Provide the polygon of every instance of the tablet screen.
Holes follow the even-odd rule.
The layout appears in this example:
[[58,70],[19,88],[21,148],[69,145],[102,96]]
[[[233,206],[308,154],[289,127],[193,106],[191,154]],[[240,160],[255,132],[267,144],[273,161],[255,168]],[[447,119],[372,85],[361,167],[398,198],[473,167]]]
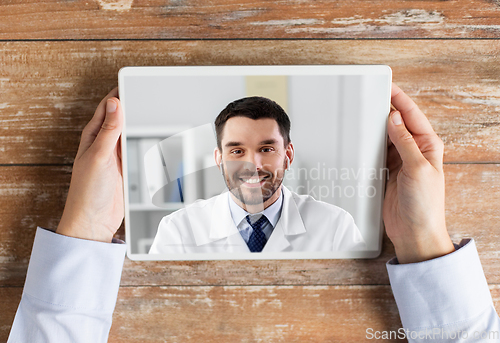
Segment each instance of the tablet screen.
[[126,67],[119,72],[119,92],[125,115],[125,125],[122,137],[122,156],[124,179],[126,241],[130,258],[136,260],[284,259],[305,258],[373,258],[380,254],[383,228],[381,215],[385,183],[388,174],[385,163],[387,117],[390,109],[391,69],[386,66],[266,66],[182,67]]

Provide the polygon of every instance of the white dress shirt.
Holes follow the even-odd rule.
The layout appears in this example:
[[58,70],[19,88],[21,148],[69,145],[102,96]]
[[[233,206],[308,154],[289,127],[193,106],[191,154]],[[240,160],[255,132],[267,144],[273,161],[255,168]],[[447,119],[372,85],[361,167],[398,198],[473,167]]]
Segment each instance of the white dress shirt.
[[399,311],[406,337],[409,342],[500,342],[500,320],[495,310],[473,239],[468,239],[455,246],[457,250],[439,258],[418,263],[398,265],[395,258],[386,263],[393,292]]
[[[109,244],[77,239],[59,235],[39,228],[36,236],[22,298],[10,334],[8,343],[82,342],[103,343],[107,341],[118,290],[121,271],[126,249],[124,244]],[[469,338],[475,335],[493,335],[500,330],[500,320],[495,311],[473,240],[471,240],[452,253],[436,259],[419,263],[399,265],[392,261],[387,266],[392,287],[401,318],[410,342],[465,342],[456,337],[446,339],[428,336],[430,330],[447,330],[450,334],[456,331],[467,332]],[[500,339],[489,340],[480,338],[480,342],[496,342]],[[367,328],[367,338],[375,332],[370,333]],[[445,331],[439,331],[443,336]]]
[[126,244],[110,244],[73,238],[57,234],[38,227],[36,235],[21,301],[16,314],[9,338],[7,343],[99,343],[107,341],[117,297],[126,249]]

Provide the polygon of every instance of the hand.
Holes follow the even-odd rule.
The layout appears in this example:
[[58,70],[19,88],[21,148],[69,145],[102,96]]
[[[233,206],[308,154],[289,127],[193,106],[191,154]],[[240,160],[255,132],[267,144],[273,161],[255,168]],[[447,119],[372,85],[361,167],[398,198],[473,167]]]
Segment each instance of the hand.
[[118,229],[124,217],[124,210],[120,139],[123,123],[123,117],[121,105],[117,98],[118,92],[116,87],[103,99],[97,108],[94,116],[84,129],[82,133],[80,144],[74,163],[70,187],[64,211],[56,232],[68,236],[85,239],[106,242],[110,242]]
[[445,255],[455,250],[447,231],[445,220],[445,185],[443,169],[443,158],[444,144],[432,129],[430,123],[417,106],[397,85],[393,84],[391,98],[391,102],[397,110],[391,112],[388,122],[388,132],[391,143],[388,149],[387,163],[390,175],[387,185],[383,211],[383,216],[387,234],[393,243],[399,263],[413,263],[431,259]]

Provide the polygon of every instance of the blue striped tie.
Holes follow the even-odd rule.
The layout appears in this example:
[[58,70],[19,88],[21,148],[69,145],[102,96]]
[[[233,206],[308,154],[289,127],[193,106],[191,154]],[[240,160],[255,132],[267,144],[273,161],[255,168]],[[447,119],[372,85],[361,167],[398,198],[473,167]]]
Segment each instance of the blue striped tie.
[[249,223],[253,230],[252,234],[250,236],[249,240],[247,244],[251,252],[261,252],[265,245],[267,241],[267,239],[262,229],[268,222],[268,220],[264,214],[257,221],[252,224],[249,214],[246,217],[247,222]]

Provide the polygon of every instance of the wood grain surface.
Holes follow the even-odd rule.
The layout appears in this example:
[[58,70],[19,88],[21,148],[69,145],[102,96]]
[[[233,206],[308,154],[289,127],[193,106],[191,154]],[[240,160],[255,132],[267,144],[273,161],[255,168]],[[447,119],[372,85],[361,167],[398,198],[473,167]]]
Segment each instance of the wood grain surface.
[[[234,261],[142,262],[126,261],[122,278],[122,286],[146,286],[247,285],[388,285],[385,263],[395,255],[392,244],[385,238],[382,256],[376,259],[360,260],[296,260],[274,261]],[[0,208],[2,220],[0,224],[0,286],[22,286],[37,225],[54,230],[62,213],[71,171],[70,167],[26,166],[0,167]],[[499,251],[500,231],[497,226],[500,221],[500,164],[447,164],[445,168],[447,196],[447,224],[452,239],[457,243],[464,238],[475,238],[486,275],[490,283],[500,283],[500,266],[497,262]]]
[[[401,326],[396,305],[389,286],[211,286],[183,287],[168,286],[170,287],[121,287],[119,294],[109,341],[113,343],[150,342],[205,342],[209,343],[226,342],[264,342],[268,343],[289,342],[305,343],[330,342],[369,342],[366,331],[371,328],[375,331],[397,331]],[[22,288],[0,288],[0,323],[11,323],[21,296]],[[496,309],[500,311],[500,287],[494,284],[490,289]],[[8,334],[8,328],[0,325],[0,340],[5,341]],[[378,340],[385,342],[404,342],[404,340]]]
[[209,1],[197,0],[168,0],[142,1],[136,0],[42,1],[30,0],[26,1],[3,1],[0,5],[0,39],[10,40],[35,39],[249,39],[338,38],[498,38],[500,34],[500,4],[494,0],[454,0],[450,1],[428,0],[385,1],[317,0],[268,1],[232,0]]
[[0,42],[0,108],[1,112],[0,139],[2,149],[0,164],[70,164],[75,156],[81,131],[92,115],[99,101],[109,90],[117,85],[117,73],[121,67],[133,65],[237,65],[262,64],[386,64],[392,67],[394,79],[421,107],[446,145],[445,162],[500,162],[500,40],[473,41],[409,40],[405,41],[259,41],[131,42],[127,41],[95,42]]
[[[20,300],[36,226],[55,228],[62,213],[81,131],[92,115],[101,98],[117,85],[117,73],[121,67],[135,65],[233,65],[388,64],[393,70],[393,78],[420,106],[445,144],[447,221],[450,236],[457,243],[463,238],[474,237],[497,310],[500,310],[500,228],[500,39],[500,2],[496,0],[406,0],[402,1],[300,0],[274,1],[254,0],[86,0],[0,1],[0,341],[6,340]],[[384,264],[394,255],[394,247],[385,236],[382,255],[374,260],[333,260],[146,262],[126,260],[109,342],[366,342],[366,329],[397,330],[401,325]]]
[[[368,327],[377,330],[396,330],[401,326],[397,310],[389,286],[294,286],[213,286],[179,287],[121,287],[111,329],[109,342],[214,342],[363,342]],[[13,321],[15,310],[20,299],[22,288],[0,288],[0,306],[5,311],[0,311],[0,321],[5,324]],[[0,325],[0,340],[5,341],[8,331]]]

